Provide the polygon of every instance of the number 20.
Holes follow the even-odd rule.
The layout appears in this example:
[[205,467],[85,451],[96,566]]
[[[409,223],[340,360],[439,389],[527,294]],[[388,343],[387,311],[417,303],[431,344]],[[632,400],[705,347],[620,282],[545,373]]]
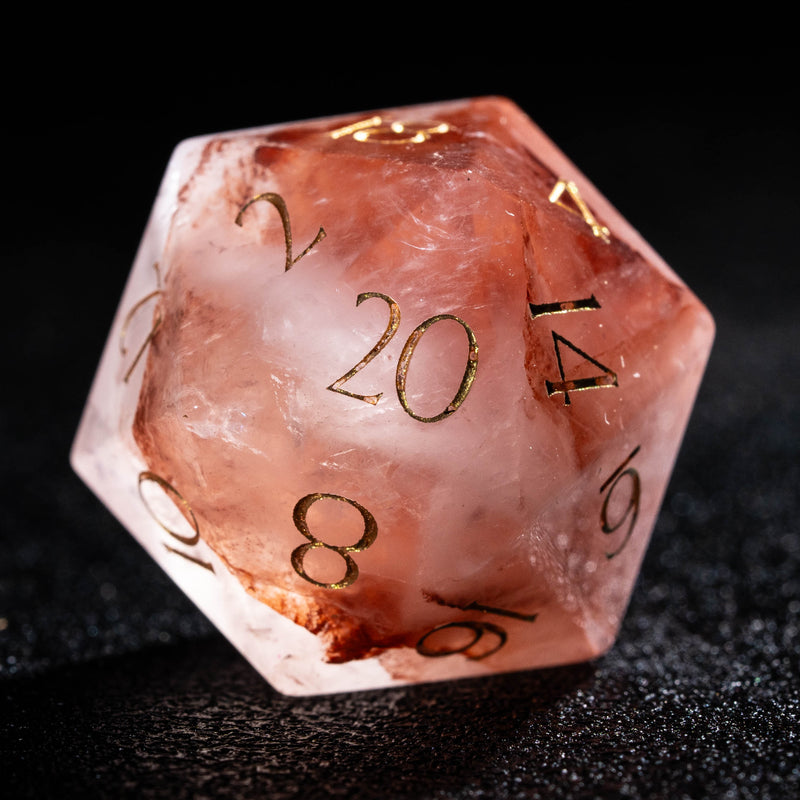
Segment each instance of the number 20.
[[[426,320],[413,331],[404,345],[398,361],[396,373],[396,391],[401,405],[408,415],[419,421],[427,423],[440,421],[455,412],[465,400],[475,379],[478,361],[478,346],[476,337],[470,326],[463,319],[451,314],[440,314]],[[407,372],[416,347],[425,332],[436,323],[443,320],[452,320],[462,326],[468,336],[469,350],[466,368],[455,397],[441,413],[428,417],[415,413],[409,404],[406,391]],[[390,317],[387,327],[375,346],[350,370],[326,388],[332,391],[375,405],[383,394],[364,395],[351,392],[341,387],[352,378],[380,353],[386,347],[397,331],[400,321],[400,310],[398,304],[387,295],[376,292],[366,292],[358,295],[356,305],[358,306],[367,299],[380,298],[389,305]]]

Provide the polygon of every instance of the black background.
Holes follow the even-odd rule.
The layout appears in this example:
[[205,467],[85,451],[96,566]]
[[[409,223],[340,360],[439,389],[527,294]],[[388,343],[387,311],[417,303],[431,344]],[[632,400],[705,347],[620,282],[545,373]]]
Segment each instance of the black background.
[[[47,69],[19,68],[7,82],[6,105],[13,113],[4,135],[7,250],[4,271],[0,606],[0,779],[14,796],[525,798],[530,797],[796,797],[800,789],[797,729],[800,649],[800,535],[797,518],[800,358],[798,354],[798,129],[791,72],[778,61],[745,54],[704,60],[648,59],[628,45],[629,60],[575,59],[566,48],[551,58],[481,48],[475,29],[448,52],[428,41],[393,52],[332,46],[312,64],[303,31],[275,28],[207,59],[196,41],[152,38],[129,50],[112,46],[81,52],[83,41],[42,49],[30,58]],[[509,95],[548,133],[707,303],[718,323],[717,341],[678,464],[618,644],[596,663],[481,680],[297,700],[275,694],[165,577],[68,468],[68,452],[99,356],[167,159],[178,140],[198,134],[345,112],[483,94]],[[293,45],[278,59],[268,37],[289,37]]]

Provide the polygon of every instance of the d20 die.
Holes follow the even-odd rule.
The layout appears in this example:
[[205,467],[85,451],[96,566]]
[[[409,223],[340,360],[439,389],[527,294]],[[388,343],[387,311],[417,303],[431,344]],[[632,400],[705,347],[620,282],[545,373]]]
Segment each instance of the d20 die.
[[563,664],[592,658],[611,646],[634,584],[711,346],[714,322],[683,283],[531,121],[508,99],[483,98],[222,134],[189,140],[179,145],[170,163],[108,341],[73,450],[74,468],[171,576],[276,688],[292,695],[358,689]]

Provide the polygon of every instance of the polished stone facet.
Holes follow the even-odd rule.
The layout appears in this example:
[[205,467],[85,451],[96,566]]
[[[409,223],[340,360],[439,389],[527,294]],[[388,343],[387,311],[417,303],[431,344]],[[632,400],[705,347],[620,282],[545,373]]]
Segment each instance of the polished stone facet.
[[277,689],[294,694],[349,690],[567,663],[594,657],[612,645],[649,538],[714,336],[710,315],[674,273],[525,115],[507,99],[483,98],[216,135],[183,142],[173,155],[117,316],[73,450],[74,467],[175,580]]

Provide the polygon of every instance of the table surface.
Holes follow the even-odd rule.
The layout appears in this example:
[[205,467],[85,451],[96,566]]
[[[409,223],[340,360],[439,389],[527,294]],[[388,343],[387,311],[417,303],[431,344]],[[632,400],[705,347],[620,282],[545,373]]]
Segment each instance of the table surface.
[[[209,84],[172,97],[132,78],[119,89],[129,103],[57,73],[43,89],[64,114],[46,119],[43,111],[10,137],[15,214],[4,314],[2,529],[0,533],[0,750],[8,796],[335,797],[373,798],[696,797],[790,798],[799,795],[798,690],[800,651],[799,410],[797,124],[779,88],[710,72],[701,82],[669,69],[649,80],[614,81],[619,93],[603,97],[574,85],[535,92],[516,74],[472,66],[421,87],[403,80],[402,69],[367,81],[345,70],[334,91],[312,92],[299,82],[279,85],[259,110],[244,93]],[[539,123],[706,302],[717,320],[718,336],[705,381],[618,643],[595,663],[483,679],[302,699],[277,695],[199,613],[70,471],[67,454],[103,343],[168,155],[177,141],[191,135],[326,114],[489,93],[510,95]]]

